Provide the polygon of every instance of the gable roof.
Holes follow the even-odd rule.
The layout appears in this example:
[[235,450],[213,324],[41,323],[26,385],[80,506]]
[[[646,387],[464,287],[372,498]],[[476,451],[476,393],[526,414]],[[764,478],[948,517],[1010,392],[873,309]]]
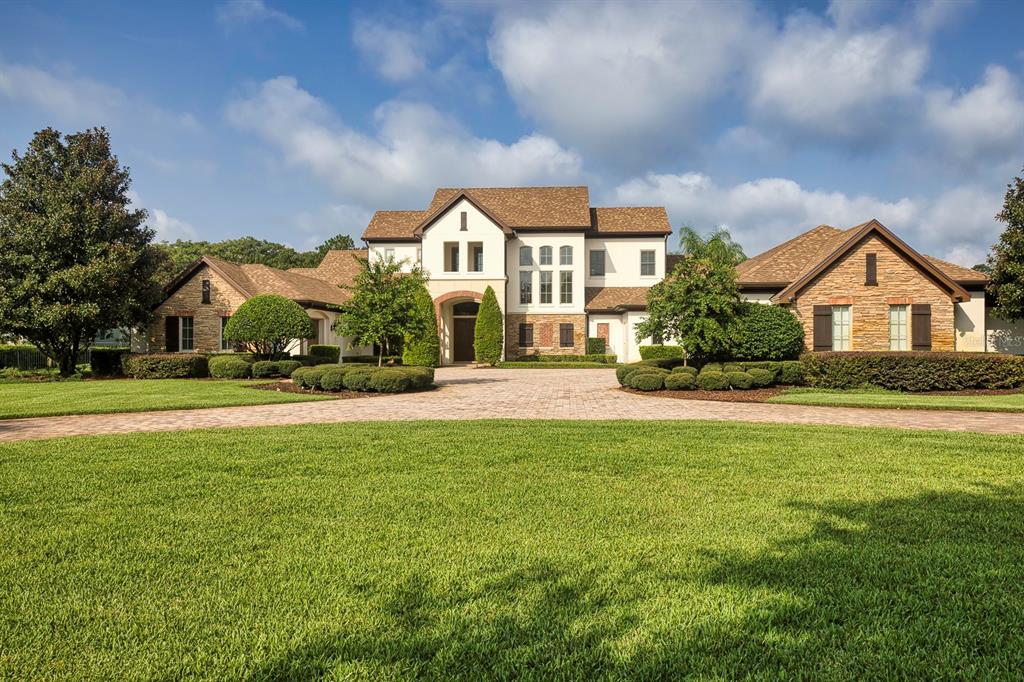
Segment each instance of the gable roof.
[[909,246],[877,220],[873,219],[843,231],[824,224],[813,229],[740,264],[737,268],[737,280],[742,287],[751,288],[759,286],[768,288],[777,287],[782,289],[771,298],[773,302],[787,302],[870,234],[875,234],[937,284],[948,291],[953,300],[970,301],[970,295],[957,280],[943,269],[942,262],[923,256]]
[[406,240],[411,241],[415,239],[413,233],[427,215],[427,211],[403,210],[399,211],[376,211],[363,233],[362,240]]
[[590,217],[591,233],[598,235],[623,234],[671,234],[672,230],[664,207],[603,207],[590,209]]
[[646,310],[648,287],[585,287],[585,304],[584,308],[586,312],[620,312],[626,310]]
[[[513,235],[513,230],[503,219],[492,212],[473,194],[468,190],[459,190],[453,194],[445,201],[435,206],[436,201],[431,204],[432,208],[428,210],[427,215],[416,228],[413,233],[415,237],[420,238],[424,231],[440,218],[453,206],[462,200],[466,200],[486,216],[499,227],[506,236]],[[434,194],[436,199],[441,190]]]
[[289,269],[288,272],[310,276],[338,286],[344,286],[351,285],[363,266],[358,259],[365,259],[369,256],[367,249],[353,249],[349,250],[332,250],[327,252],[317,268],[297,268]]

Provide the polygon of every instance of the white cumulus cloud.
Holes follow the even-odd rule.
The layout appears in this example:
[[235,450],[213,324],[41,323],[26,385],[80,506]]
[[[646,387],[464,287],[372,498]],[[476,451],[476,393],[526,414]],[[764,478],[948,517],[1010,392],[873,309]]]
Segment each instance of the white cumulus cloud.
[[302,22],[282,11],[267,6],[263,0],[229,0],[218,6],[216,12],[217,20],[223,26],[230,29],[242,25],[265,22],[277,23],[291,30],[299,30],[303,28]]
[[380,23],[364,20],[356,23],[353,32],[353,41],[363,57],[379,75],[387,80],[395,82],[407,81],[421,75],[427,67],[423,38],[411,31],[387,26]]

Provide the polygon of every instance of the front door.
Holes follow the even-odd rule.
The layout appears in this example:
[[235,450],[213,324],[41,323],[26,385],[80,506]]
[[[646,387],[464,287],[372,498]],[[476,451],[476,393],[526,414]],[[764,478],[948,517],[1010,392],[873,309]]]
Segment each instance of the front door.
[[454,362],[471,362],[475,359],[474,344],[475,317],[457,317],[453,319],[454,325],[454,333],[453,358]]

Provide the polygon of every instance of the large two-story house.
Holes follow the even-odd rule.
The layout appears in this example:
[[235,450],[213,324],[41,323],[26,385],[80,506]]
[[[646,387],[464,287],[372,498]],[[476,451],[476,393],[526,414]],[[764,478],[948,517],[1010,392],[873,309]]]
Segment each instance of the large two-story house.
[[371,258],[391,258],[422,267],[429,275],[429,288],[437,309],[443,364],[473,361],[473,332],[479,303],[487,285],[493,287],[505,319],[505,357],[510,358],[534,354],[584,354],[588,336],[604,338],[608,351],[625,360],[640,356],[633,328],[645,307],[647,289],[665,276],[667,240],[672,231],[663,207],[591,207],[587,186],[570,187],[478,188],[440,188],[426,210],[377,211],[362,235]]

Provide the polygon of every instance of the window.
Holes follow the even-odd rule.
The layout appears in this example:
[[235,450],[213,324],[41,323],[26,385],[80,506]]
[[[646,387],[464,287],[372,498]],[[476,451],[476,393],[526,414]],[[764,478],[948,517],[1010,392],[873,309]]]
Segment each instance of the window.
[[469,271],[474,272],[483,272],[483,244],[479,242],[470,242],[468,246],[470,256]]
[[560,265],[572,265],[573,255],[573,250],[571,246],[561,246],[560,249]]
[[565,304],[572,304],[572,271],[560,271],[560,303]]
[[532,247],[526,246],[521,246],[519,252],[519,264],[522,266],[526,266],[533,265]]
[[552,303],[552,271],[542,271],[540,274],[540,304],[548,304]]
[[891,305],[889,308],[889,338],[890,350],[895,351],[904,351],[909,350],[908,341],[908,305]]
[[605,266],[605,262],[606,252],[603,250],[592,250],[590,253],[590,275],[594,277],[602,277],[606,275]]
[[532,304],[532,272],[528,271],[520,271],[520,304]]
[[848,304],[839,306],[832,306],[832,350],[837,351],[849,351],[851,347],[851,308]]
[[182,351],[190,351],[194,350],[194,317],[179,317],[179,349]]
[[527,323],[519,323],[518,347],[523,348],[533,347],[533,324]]
[[574,347],[574,325],[571,323],[563,323],[559,325],[559,331],[560,347]]
[[202,304],[211,304],[211,285],[210,280],[203,279],[202,282]]
[[444,264],[445,272],[459,272],[459,242],[444,242]]
[[385,248],[383,251],[383,257],[385,261],[393,261],[395,258],[395,248]]
[[656,276],[655,250],[642,250],[640,253],[640,272],[641,276]]
[[479,306],[479,302],[470,301],[453,304],[452,313],[455,316],[475,316],[478,314]]
[[231,317],[221,317],[220,334],[220,351],[227,351],[232,349],[231,345],[225,338],[224,334],[227,324]]
[[468,231],[468,225],[467,212],[463,210],[460,214],[460,231]]
[[552,265],[552,260],[553,250],[551,246],[542,246],[539,250],[540,265]]

